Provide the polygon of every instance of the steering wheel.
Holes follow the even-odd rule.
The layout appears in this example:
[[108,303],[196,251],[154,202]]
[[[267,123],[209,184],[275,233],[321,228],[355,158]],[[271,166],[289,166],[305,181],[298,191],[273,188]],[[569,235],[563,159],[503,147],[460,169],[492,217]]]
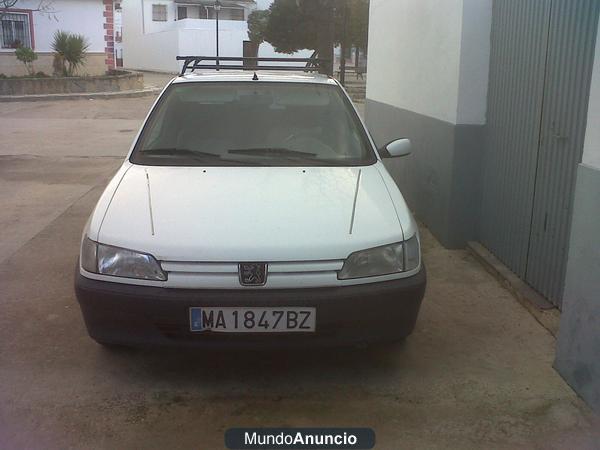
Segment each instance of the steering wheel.
[[325,143],[320,139],[314,136],[314,133],[307,131],[303,131],[296,134],[291,134],[282,141],[282,147],[289,148],[292,150],[308,152],[316,154],[319,157],[327,157],[328,155],[337,156],[330,146]]

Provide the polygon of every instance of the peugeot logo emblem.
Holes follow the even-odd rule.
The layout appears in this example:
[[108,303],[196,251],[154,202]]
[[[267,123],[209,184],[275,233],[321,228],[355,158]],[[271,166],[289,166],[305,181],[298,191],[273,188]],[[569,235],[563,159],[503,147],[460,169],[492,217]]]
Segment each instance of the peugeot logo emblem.
[[239,276],[240,284],[244,286],[262,286],[266,284],[267,274],[267,263],[239,263]]

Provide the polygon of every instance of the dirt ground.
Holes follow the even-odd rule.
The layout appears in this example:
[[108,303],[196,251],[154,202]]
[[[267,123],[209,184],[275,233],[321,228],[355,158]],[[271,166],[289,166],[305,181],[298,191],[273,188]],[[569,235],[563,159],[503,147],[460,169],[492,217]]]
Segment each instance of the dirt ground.
[[128,448],[222,448],[224,430],[236,426],[366,426],[375,429],[378,448],[521,448],[600,449],[600,422],[552,368],[555,340],[515,299],[464,250],[446,250],[423,228],[424,258],[428,268],[429,283],[416,330],[405,343],[393,346],[305,352],[213,352],[142,350],[106,351],[87,337],[73,290],[73,276],[81,230],[105,183],[118,167],[154,97],[141,98],[0,104],[0,396],[0,449]]

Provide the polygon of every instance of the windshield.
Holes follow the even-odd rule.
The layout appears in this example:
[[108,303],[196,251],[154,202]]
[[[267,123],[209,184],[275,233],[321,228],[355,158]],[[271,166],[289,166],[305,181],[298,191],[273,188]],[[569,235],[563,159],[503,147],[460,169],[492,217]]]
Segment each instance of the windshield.
[[147,165],[224,166],[342,166],[372,164],[376,160],[357,115],[338,86],[301,83],[263,83],[259,82],[219,83],[174,83],[167,90],[154,110],[139,139],[130,160],[134,163]]

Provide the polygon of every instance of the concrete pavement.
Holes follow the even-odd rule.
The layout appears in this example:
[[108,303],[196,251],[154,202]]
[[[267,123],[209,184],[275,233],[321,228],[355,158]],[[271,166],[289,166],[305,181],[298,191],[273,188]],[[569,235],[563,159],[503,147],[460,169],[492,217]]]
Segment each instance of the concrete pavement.
[[5,259],[62,213],[70,205],[115,170],[130,147],[132,140],[155,97],[105,100],[80,100],[53,102],[4,103],[0,106],[0,204],[0,261]]
[[208,352],[141,350],[105,351],[87,337],[71,285],[81,230],[108,177],[115,171],[152,99],[149,98],[0,105],[0,244],[0,448],[223,448],[223,432],[231,426],[367,426],[376,429],[378,448],[529,448],[600,449],[600,423],[552,368],[555,339],[489,274],[464,250],[444,250],[426,229],[422,230],[429,285],[415,333],[404,344],[378,348],[299,352]]

